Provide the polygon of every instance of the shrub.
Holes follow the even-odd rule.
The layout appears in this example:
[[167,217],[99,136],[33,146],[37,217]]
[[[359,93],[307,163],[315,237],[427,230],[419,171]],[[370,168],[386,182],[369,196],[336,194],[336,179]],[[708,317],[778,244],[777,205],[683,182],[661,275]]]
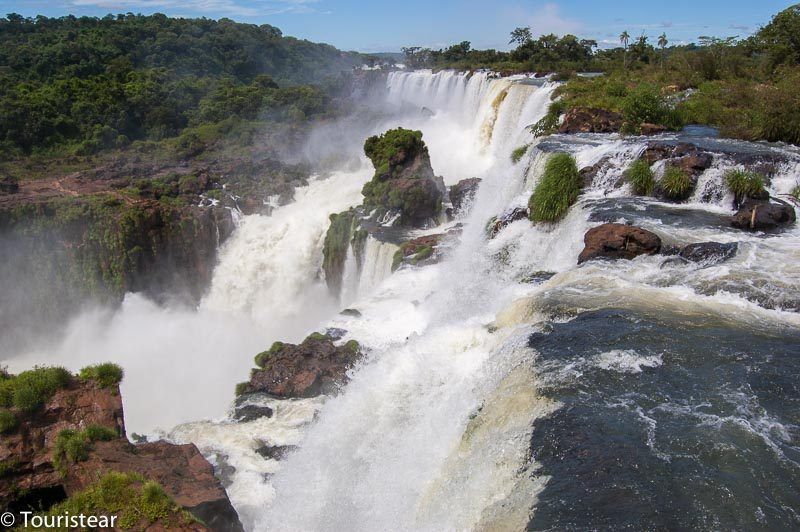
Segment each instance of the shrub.
[[631,184],[636,195],[651,195],[653,191],[655,183],[654,177],[649,164],[645,159],[638,159],[632,163],[625,173],[625,177]]
[[124,376],[124,371],[119,365],[112,363],[103,363],[86,367],[80,370],[79,374],[82,379],[89,380],[93,380],[98,383],[101,387],[105,388],[119,384],[122,380]]
[[88,425],[84,431],[84,432],[90,441],[110,441],[119,437],[117,431],[111,428],[99,425]]
[[98,425],[89,425],[84,430],[80,431],[72,429],[65,429],[59,432],[56,438],[53,454],[53,463],[56,469],[64,474],[68,463],[75,463],[88,459],[89,452],[91,449],[91,444],[96,441],[111,441],[119,436],[116,430],[106,427]]
[[69,372],[63,368],[57,367],[38,367],[31,370],[25,371],[15,376],[0,380],[0,406],[7,407],[15,407],[28,412],[35,410],[51,398],[56,391],[67,386],[72,378]]
[[246,393],[248,389],[250,384],[249,381],[244,381],[246,382],[241,382],[236,384],[235,389],[235,396],[238,397],[245,394]]
[[18,420],[15,414],[9,410],[5,409],[0,409],[0,433],[4,433],[12,430],[18,426]]
[[427,151],[422,138],[422,131],[399,128],[386,131],[383,135],[370,137],[365,141],[364,150],[366,155],[372,162],[376,170],[375,176],[382,176],[392,171],[396,167],[415,157],[417,153]]
[[518,163],[528,150],[530,145],[526,144],[518,147],[512,151],[511,156],[511,160],[513,164]]
[[675,166],[669,165],[665,167],[664,174],[660,183],[662,189],[667,198],[676,201],[681,201],[687,199],[691,193],[692,183],[689,174],[684,170]]
[[624,120],[624,128],[626,132],[639,133],[641,123],[661,124],[669,128],[677,128],[681,121],[678,115],[664,100],[661,96],[657,86],[643,83],[627,94],[622,103],[622,112]]
[[728,187],[735,196],[735,201],[739,203],[747,198],[763,198],[767,193],[764,187],[763,178],[757,173],[744,170],[734,169],[725,173],[725,182]]
[[136,473],[122,473],[113,471],[106,474],[98,481],[85,490],[74,494],[51,508],[47,515],[118,515],[117,526],[122,529],[144,529],[156,521],[162,520],[165,528],[182,528],[196,521],[193,517],[177,505],[166,493],[160,485]]
[[563,217],[569,208],[576,200],[581,190],[582,182],[575,160],[569,153],[555,153],[548,158],[543,176],[537,185],[529,201],[530,220],[534,221],[553,222]]

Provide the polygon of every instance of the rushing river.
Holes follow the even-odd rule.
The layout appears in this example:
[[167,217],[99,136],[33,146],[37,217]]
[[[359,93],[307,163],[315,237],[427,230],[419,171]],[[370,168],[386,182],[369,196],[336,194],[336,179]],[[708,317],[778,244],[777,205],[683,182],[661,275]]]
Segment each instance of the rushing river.
[[[369,241],[361,269],[346,271],[341,299],[328,297],[319,275],[327,216],[360,203],[360,188],[371,176],[369,165],[314,180],[297,192],[296,201],[265,216],[246,216],[224,249],[209,293],[197,310],[159,309],[132,296],[115,316],[81,318],[56,354],[20,356],[18,365],[44,360],[80,366],[71,354],[80,351],[86,359],[115,359],[130,369],[123,390],[129,426],[149,433],[160,427],[175,441],[194,441],[225,475],[227,490],[247,529],[273,530],[642,529],[798,529],[800,517],[800,227],[769,235],[746,233],[728,226],[733,203],[723,184],[723,171],[737,166],[737,153],[776,161],[768,190],[774,195],[787,194],[800,180],[800,153],[791,148],[682,135],[661,135],[662,142],[692,141],[715,154],[692,197],[680,206],[634,196],[618,177],[645,148],[649,139],[611,135],[557,135],[534,141],[528,127],[545,115],[555,84],[519,78],[492,79],[486,74],[412,72],[389,75],[382,119],[358,134],[366,135],[399,125],[422,130],[435,172],[449,185],[467,177],[483,179],[458,241],[438,264],[390,271],[392,249]],[[245,377],[253,355],[274,340],[293,340],[326,327],[340,327],[369,350],[339,396],[304,400],[251,399],[275,408],[275,416],[238,424],[225,417],[234,382]],[[586,230],[605,221],[629,222],[658,234],[666,244],[739,242],[735,257],[720,263],[683,264],[658,255],[627,261],[577,263]],[[484,234],[487,219],[525,204],[552,151],[571,151],[581,168],[600,163],[602,168],[559,224],[532,226],[526,219],[512,223],[491,240]],[[147,371],[163,359],[201,379],[201,389],[191,380]],[[263,458],[255,450],[264,444],[297,446],[280,462]],[[521,162],[512,164],[511,151],[532,142]],[[336,314],[344,306],[359,309],[360,318]],[[169,415],[151,416],[166,404]],[[167,389],[153,398],[156,383]]]

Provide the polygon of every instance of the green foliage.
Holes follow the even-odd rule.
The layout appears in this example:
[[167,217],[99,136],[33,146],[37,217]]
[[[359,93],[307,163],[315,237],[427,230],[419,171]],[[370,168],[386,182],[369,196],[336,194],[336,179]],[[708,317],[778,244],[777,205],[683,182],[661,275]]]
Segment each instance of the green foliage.
[[330,341],[330,338],[326,335],[322,333],[317,332],[313,332],[304,339],[302,343],[305,343],[310,341],[313,342],[326,341]]
[[691,193],[692,187],[692,182],[688,173],[684,170],[676,166],[671,165],[667,165],[664,170],[664,174],[661,179],[660,186],[668,199],[675,201],[681,201],[687,199]]
[[348,250],[357,228],[358,220],[355,211],[351,210],[330,216],[330,224],[323,243],[323,270],[325,274],[327,284],[337,295],[340,287]]
[[10,377],[0,380],[0,407],[15,407],[21,410],[29,412],[36,410],[48,400],[49,400],[56,391],[67,386],[71,380],[71,376],[67,370],[59,367],[38,367]]
[[552,101],[548,108],[547,114],[535,124],[530,127],[531,132],[535,138],[555,133],[558,129],[560,116],[564,113],[566,106],[563,100],[559,99]]
[[108,472],[99,481],[83,491],[75,494],[50,509],[48,515],[58,516],[67,514],[74,515],[114,515],[118,517],[117,526],[122,529],[143,529],[159,520],[167,529],[183,527],[192,523],[196,520],[176,504],[166,493],[160,485],[135,473]]
[[655,185],[655,180],[649,164],[645,159],[638,159],[632,163],[625,173],[625,177],[631,184],[636,195],[651,195]]
[[112,363],[103,363],[86,367],[80,370],[79,376],[83,379],[96,381],[101,387],[105,388],[119,384],[122,380],[124,376],[124,371],[119,365]]
[[7,476],[15,471],[19,467],[19,463],[17,459],[9,459],[0,461],[0,479]]
[[794,187],[790,194],[792,196],[796,199],[800,199],[800,185]]
[[19,422],[15,414],[11,411],[4,408],[0,408],[0,433],[5,433],[10,431],[14,429],[18,426]]
[[527,152],[530,146],[531,145],[527,144],[518,147],[512,151],[511,156],[511,160],[513,164],[517,164]]
[[354,354],[358,353],[360,351],[361,347],[359,343],[355,340],[350,340],[344,344],[343,348],[349,351]]
[[418,249],[416,253],[410,257],[411,264],[416,264],[427,259],[432,256],[434,249],[432,246],[423,246]]
[[725,182],[727,186],[734,194],[737,204],[747,198],[762,198],[766,194],[763,179],[758,173],[737,169],[726,171],[725,178]]
[[781,64],[800,64],[800,26],[800,4],[795,4],[782,11],[773,17],[770,23],[760,29],[753,39],[757,46],[768,54],[772,68]]
[[376,169],[375,178],[387,179],[391,177],[395,169],[401,166],[407,161],[411,160],[421,152],[428,152],[422,139],[422,131],[399,128],[386,131],[383,135],[370,137],[365,141],[364,148],[365,153]]
[[657,86],[643,82],[625,96],[622,103],[622,112],[624,120],[623,130],[639,133],[639,126],[643,123],[647,123],[663,125],[674,129],[681,125],[679,116],[665,101],[661,96]]
[[246,382],[241,382],[236,384],[235,389],[235,396],[238,397],[246,393],[249,388],[249,381],[244,381]]
[[272,345],[268,350],[260,353],[255,356],[255,365],[261,368],[264,368],[269,359],[275,355],[283,349],[285,344],[279,341],[275,341]]
[[68,464],[87,460],[91,449],[92,443],[96,441],[110,441],[120,436],[115,430],[99,425],[90,425],[83,430],[79,431],[72,429],[65,429],[59,432],[56,438],[53,453],[53,463],[56,469],[65,475]]
[[[12,15],[0,19],[0,131],[0,155],[11,156],[54,148],[69,149],[78,154],[90,154],[100,150],[122,147],[137,139],[160,139],[178,134],[188,125],[234,117],[269,115],[270,119],[293,122],[319,113],[328,102],[321,89],[293,85],[320,82],[349,70],[360,61],[355,55],[340,52],[331,46],[282,37],[278,28],[235,23],[229,20],[187,19],[127,14],[102,18],[74,17],[28,19]],[[186,155],[199,153],[204,147],[192,139],[184,139],[180,147]]]
[[582,181],[574,157],[566,153],[554,153],[548,158],[544,172],[529,201],[530,219],[537,222],[554,222],[562,218],[579,195],[582,185]]

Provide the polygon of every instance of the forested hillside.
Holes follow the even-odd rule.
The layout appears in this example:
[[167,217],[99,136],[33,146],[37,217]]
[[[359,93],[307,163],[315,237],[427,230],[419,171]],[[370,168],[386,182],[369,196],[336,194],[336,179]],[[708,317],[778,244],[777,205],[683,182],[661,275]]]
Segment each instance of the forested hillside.
[[177,19],[158,14],[147,16],[129,14],[103,17],[25,18],[12,14],[0,19],[0,153],[7,159],[34,152],[68,149],[77,154],[89,154],[105,148],[122,147],[137,139],[156,140],[178,134],[185,128],[232,117],[252,119],[264,114],[276,121],[300,120],[324,112],[326,93],[318,86],[360,62],[358,54],[344,53],[331,46],[283,36],[274,26],[241,24],[227,19]]

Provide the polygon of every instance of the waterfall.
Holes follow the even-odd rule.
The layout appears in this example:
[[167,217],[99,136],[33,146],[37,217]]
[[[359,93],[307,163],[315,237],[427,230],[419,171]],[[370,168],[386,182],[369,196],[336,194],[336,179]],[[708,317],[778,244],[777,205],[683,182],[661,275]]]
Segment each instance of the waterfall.
[[399,249],[397,245],[379,240],[370,234],[360,250],[361,256],[357,256],[359,251],[354,249],[352,242],[349,248],[343,274],[342,291],[340,298],[341,306],[346,306],[360,298],[368,296],[380,283],[392,273],[392,264],[395,252]]

